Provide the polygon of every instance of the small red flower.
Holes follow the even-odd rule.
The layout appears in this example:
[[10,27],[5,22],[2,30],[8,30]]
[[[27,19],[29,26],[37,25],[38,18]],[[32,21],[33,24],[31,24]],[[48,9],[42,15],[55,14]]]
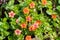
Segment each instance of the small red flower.
[[45,5],[47,4],[47,0],[42,0],[42,4]]
[[38,24],[36,22],[35,24],[34,22],[33,27],[38,28]]
[[20,35],[22,31],[18,29],[17,29],[14,31],[16,35]]
[[42,23],[39,19],[38,21],[37,19],[36,24],[40,25]]
[[27,7],[23,9],[23,13],[25,14],[29,14],[29,8]]
[[29,4],[30,8],[35,8],[35,4],[36,3],[32,2]]
[[26,21],[31,22],[32,18],[33,17],[27,16],[26,19]]
[[18,21],[20,20],[16,19],[16,23],[20,22]]
[[27,26],[27,24],[26,23],[22,23],[21,26],[21,28],[26,28]]
[[35,31],[36,29],[36,27],[32,26],[30,26],[29,29],[29,31]]
[[25,40],[32,40],[31,36],[29,35],[27,36],[26,36]]
[[10,13],[9,11],[9,17],[14,18],[15,14],[12,10]]
[[56,17],[56,14],[53,14],[51,15],[53,19],[56,19],[57,15]]

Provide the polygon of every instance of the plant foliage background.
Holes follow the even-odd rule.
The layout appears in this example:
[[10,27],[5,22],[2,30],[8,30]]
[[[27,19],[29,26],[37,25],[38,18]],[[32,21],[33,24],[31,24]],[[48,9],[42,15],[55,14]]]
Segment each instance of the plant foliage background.
[[[8,0],[2,1],[0,0],[0,40],[24,40],[27,35],[28,35],[32,36],[30,37],[33,38],[33,36],[37,36],[39,39],[40,40],[60,40],[60,0],[46,0],[45,1],[48,1],[46,2],[48,3],[43,5],[42,2],[42,0]],[[29,27],[36,21],[38,20],[42,22],[41,23],[37,29],[33,31],[29,31]],[[21,28],[21,26],[20,25],[25,22],[26,22],[26,18],[24,17],[28,16],[30,15],[32,18],[31,22],[27,22],[26,25],[27,23],[27,28]],[[29,14],[24,14],[23,9],[27,7],[28,9],[29,7]],[[9,14],[12,10],[15,14],[15,16],[13,18],[9,17]],[[22,33],[20,35],[16,35],[15,30],[18,29],[22,31]],[[35,3],[35,7],[34,8],[30,8],[29,5],[32,1],[33,2]],[[17,18],[18,20],[16,23]],[[43,1],[44,3],[44,0],[43,0]],[[17,22],[18,22],[18,23],[17,24]],[[24,24],[24,26],[25,26],[25,25]]]

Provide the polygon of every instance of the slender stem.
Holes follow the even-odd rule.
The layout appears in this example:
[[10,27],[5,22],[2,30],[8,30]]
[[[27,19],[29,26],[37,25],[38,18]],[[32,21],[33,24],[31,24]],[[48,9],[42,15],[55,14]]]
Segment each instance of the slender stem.
[[41,9],[41,13],[44,13],[42,11],[42,7]]
[[53,3],[52,7],[53,5],[53,11],[55,11],[56,7],[56,0],[52,0],[52,5]]

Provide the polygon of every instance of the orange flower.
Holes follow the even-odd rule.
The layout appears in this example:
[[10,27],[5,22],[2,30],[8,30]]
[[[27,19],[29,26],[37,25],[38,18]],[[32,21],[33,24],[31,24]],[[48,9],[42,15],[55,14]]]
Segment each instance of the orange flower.
[[47,4],[47,0],[42,0],[42,4],[45,5]]
[[29,14],[29,8],[27,7],[23,9],[23,13],[25,14]]
[[32,26],[30,26],[29,29],[29,31],[32,31],[36,30],[36,27]]
[[33,25],[29,27],[29,31],[33,31],[37,29],[41,23],[40,19],[39,21],[38,19]]
[[31,22],[32,18],[29,16],[27,16],[26,19],[26,21]]
[[51,15],[53,19],[56,19],[57,15],[56,17],[56,14],[53,14]]
[[20,35],[22,31],[18,29],[17,29],[14,31],[16,35]]
[[29,4],[30,8],[35,8],[35,4],[36,3],[32,2]]
[[27,36],[26,36],[25,40],[32,40],[31,36],[29,35]]
[[38,24],[41,24],[41,22],[42,21],[38,20],[37,19],[36,24],[40,25]]
[[22,23],[21,26],[21,28],[26,28],[27,26],[27,24],[26,23]]

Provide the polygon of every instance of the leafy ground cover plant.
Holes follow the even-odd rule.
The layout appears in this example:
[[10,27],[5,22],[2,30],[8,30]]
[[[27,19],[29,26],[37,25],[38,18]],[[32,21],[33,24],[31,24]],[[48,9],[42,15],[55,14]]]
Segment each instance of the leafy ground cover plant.
[[60,40],[60,8],[59,10],[60,6],[60,0],[2,0],[4,1],[0,0],[0,40],[35,40],[33,39],[38,40]]

